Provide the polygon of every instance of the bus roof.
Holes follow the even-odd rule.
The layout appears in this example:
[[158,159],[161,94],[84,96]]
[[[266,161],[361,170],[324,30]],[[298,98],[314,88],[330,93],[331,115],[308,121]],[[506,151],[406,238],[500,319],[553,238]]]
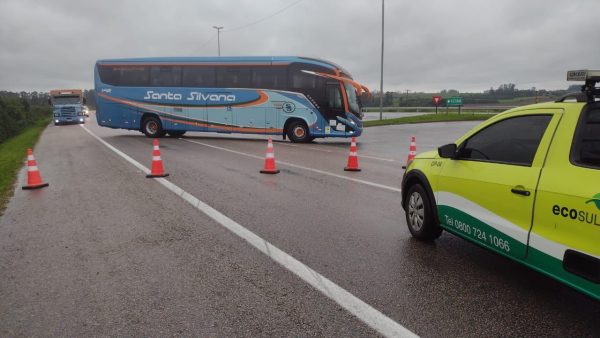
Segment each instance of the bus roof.
[[293,56],[240,56],[238,57],[160,57],[140,58],[110,59],[98,60],[96,64],[103,65],[109,65],[116,64],[120,65],[129,64],[162,64],[185,63],[200,63],[221,64],[258,65],[285,65],[296,62],[318,65],[324,67],[340,71],[351,78],[351,74],[338,65],[332,62],[316,58]]

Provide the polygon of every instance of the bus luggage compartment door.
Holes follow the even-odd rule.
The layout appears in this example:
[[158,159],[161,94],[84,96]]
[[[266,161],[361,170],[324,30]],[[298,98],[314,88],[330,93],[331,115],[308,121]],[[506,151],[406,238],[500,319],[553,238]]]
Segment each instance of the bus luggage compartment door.
[[214,131],[222,133],[231,133],[233,130],[234,119],[233,118],[233,107],[229,106],[223,106],[213,107],[207,106],[207,115],[208,131]]

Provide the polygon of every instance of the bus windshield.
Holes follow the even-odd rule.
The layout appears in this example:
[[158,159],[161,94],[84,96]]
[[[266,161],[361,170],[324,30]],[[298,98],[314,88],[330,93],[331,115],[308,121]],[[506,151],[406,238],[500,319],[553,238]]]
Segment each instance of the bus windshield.
[[352,85],[348,83],[344,83],[344,85],[347,95],[349,107],[350,111],[356,115],[360,115],[360,108],[357,97],[355,89]]
[[78,96],[61,96],[57,97],[53,97],[52,100],[54,105],[60,105],[75,104],[79,104],[80,102],[80,97]]

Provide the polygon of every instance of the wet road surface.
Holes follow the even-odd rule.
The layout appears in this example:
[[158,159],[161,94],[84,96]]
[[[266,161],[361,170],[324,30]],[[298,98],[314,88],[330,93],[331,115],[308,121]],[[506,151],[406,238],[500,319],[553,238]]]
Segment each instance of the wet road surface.
[[[0,223],[0,332],[4,336],[73,335],[237,336],[375,336],[377,331],[207,216],[101,144],[79,126],[49,126],[34,151],[42,175],[51,185],[42,191],[16,191]],[[167,180],[277,247],[415,334],[426,337],[469,336],[597,336],[600,332],[600,304],[559,283],[507,259],[446,233],[432,245],[412,240],[407,229],[398,191],[411,136],[416,136],[418,153],[452,141],[476,125],[476,121],[367,128],[359,140],[360,173],[344,172],[350,140],[321,139],[311,144],[293,144],[275,139],[275,152],[280,175],[260,175],[266,148],[265,137],[190,133],[181,139],[160,139]],[[98,127],[92,117],[85,128],[136,161],[150,167],[152,141],[139,133]],[[26,173],[22,170],[18,184],[22,186]]]

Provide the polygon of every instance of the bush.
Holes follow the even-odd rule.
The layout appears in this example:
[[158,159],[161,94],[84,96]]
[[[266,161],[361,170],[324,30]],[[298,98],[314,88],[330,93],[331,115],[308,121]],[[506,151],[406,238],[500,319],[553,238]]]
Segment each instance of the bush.
[[6,96],[0,96],[0,143],[13,136],[18,134],[27,127],[34,125],[37,121],[50,116],[51,112],[50,107],[44,106],[31,106],[27,100],[18,97]]

